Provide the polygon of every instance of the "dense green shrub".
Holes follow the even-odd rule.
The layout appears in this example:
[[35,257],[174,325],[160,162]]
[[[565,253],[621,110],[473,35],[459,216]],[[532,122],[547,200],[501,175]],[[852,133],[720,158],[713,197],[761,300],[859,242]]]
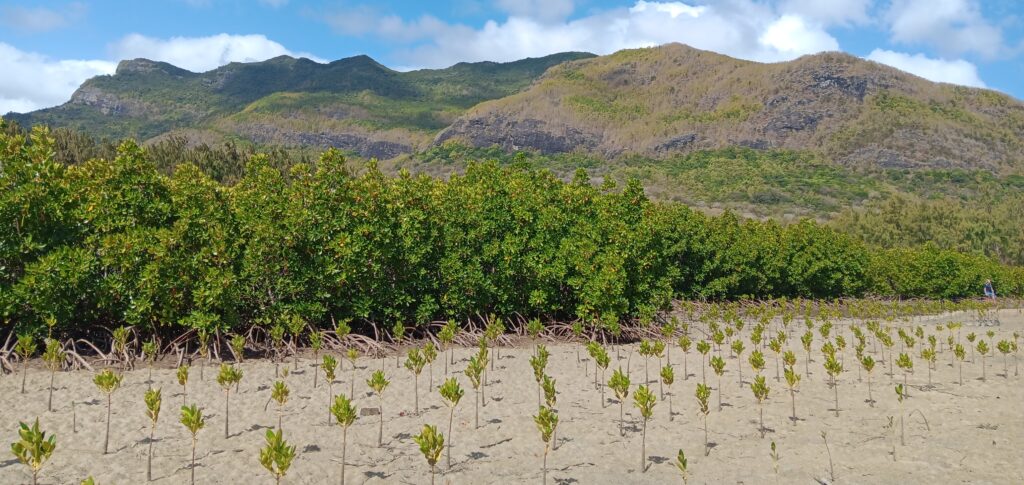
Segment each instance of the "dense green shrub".
[[788,297],[831,298],[864,295],[953,298],[977,295],[985,278],[992,278],[1002,294],[1021,294],[1024,272],[979,257],[928,247],[877,250],[833,229],[808,220],[789,225],[742,219],[731,213],[711,217],[678,204],[651,202],[635,179],[620,188],[610,181],[595,187],[581,169],[568,184],[546,170],[532,170],[521,164],[471,163],[463,174],[444,180],[407,174],[387,177],[373,164],[352,168],[338,152],[329,149],[314,163],[295,163],[286,171],[266,157],[252,157],[238,183],[225,187],[190,163],[179,164],[171,175],[163,175],[145,150],[130,142],[121,143],[114,158],[67,165],[54,161],[53,140],[44,129],[35,129],[30,143],[17,134],[0,135],[0,242],[0,311],[5,327],[32,330],[52,316],[63,331],[84,332],[93,326],[135,325],[143,331],[174,333],[185,327],[211,332],[296,318],[321,327],[333,318],[390,325],[489,314],[573,318],[615,326],[625,318],[648,319],[676,298],[726,299]]

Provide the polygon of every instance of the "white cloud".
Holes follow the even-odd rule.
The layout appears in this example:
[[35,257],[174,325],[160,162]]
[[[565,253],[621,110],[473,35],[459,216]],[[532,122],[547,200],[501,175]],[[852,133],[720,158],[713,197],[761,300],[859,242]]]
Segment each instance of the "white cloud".
[[204,72],[231,62],[256,62],[283,55],[321,60],[310,54],[293,52],[262,35],[238,35],[220,34],[207,37],[175,37],[168,39],[163,39],[148,37],[138,34],[129,34],[109,47],[112,57],[118,59],[144,58],[166,62],[194,72]]
[[0,114],[11,112],[24,112],[60,104],[68,100],[71,94],[84,80],[97,75],[113,73],[117,63],[100,60],[54,60],[36,53],[24,52],[5,43],[0,43],[0,72],[4,73],[0,78]]
[[975,65],[962,59],[950,60],[936,59],[930,58],[922,54],[910,54],[879,49],[875,49],[868,55],[867,59],[894,67],[932,81],[949,83],[975,87],[986,87],[985,83],[980,79]]
[[338,30],[348,34],[373,34],[383,40],[418,41],[397,51],[396,56],[402,63],[424,67],[443,67],[462,61],[509,61],[567,51],[585,51],[604,54],[627,48],[644,47],[676,42],[741,58],[769,62],[787,60],[807,54],[838,49],[838,43],[825,29],[822,23],[794,14],[779,15],[771,5],[751,0],[728,0],[709,5],[693,5],[679,1],[661,2],[640,0],[631,7],[602,11],[568,21],[551,22],[524,16],[511,16],[503,22],[489,21],[479,28],[446,23],[431,17],[409,21],[393,16],[375,16],[371,9],[359,7],[328,18],[328,22]]
[[894,42],[906,44],[925,44],[937,47],[941,51],[950,54],[966,53],[971,52],[990,58],[998,57],[1005,49],[1001,29],[987,21],[983,16],[977,2],[970,0],[895,0],[884,16],[889,26],[891,38]]
[[6,26],[19,31],[35,33],[52,31],[67,26],[84,15],[86,8],[84,4],[76,2],[64,6],[57,10],[41,7],[6,6],[0,9],[0,22]]
[[798,56],[810,50],[818,51],[827,50],[836,51],[839,47],[838,42],[823,30],[808,25],[801,17],[792,15],[784,15],[767,27],[759,39],[762,44],[773,48],[784,56]]
[[573,11],[575,7],[573,0],[497,0],[496,5],[499,9],[507,13],[512,16],[527,17],[546,22],[559,21],[568,17]]
[[828,25],[847,25],[868,23],[870,19],[868,12],[874,0],[782,0],[779,5],[779,9],[782,13],[795,14]]

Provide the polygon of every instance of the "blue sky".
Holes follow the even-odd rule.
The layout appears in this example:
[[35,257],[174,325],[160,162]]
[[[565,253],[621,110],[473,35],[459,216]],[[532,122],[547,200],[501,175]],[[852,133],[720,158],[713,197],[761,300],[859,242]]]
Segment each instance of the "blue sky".
[[395,69],[442,67],[461,61],[506,61],[576,49],[603,55],[624,48],[679,42],[741,58],[764,62],[778,62],[821,51],[839,50],[894,66],[933,80],[993,88],[1024,100],[1024,0],[692,0],[670,1],[618,0],[496,0],[408,1],[332,0],[322,1],[264,0],[39,1],[4,0],[0,2],[0,113],[30,110],[60,104],[89,76],[112,73],[119,59],[139,57],[161,60],[195,71],[208,70],[232,61],[257,61],[284,54],[328,61],[364,53]]

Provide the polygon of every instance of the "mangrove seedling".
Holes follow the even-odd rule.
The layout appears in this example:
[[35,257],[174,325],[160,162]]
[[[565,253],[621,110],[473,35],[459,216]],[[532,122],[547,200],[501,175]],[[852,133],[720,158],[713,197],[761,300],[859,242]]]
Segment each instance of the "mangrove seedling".
[[898,383],[895,387],[895,391],[897,395],[897,399],[899,404],[900,416],[900,442],[901,446],[905,446],[904,433],[904,421],[903,402],[906,397],[904,385]]
[[801,342],[802,346],[805,351],[806,355],[805,366],[805,375],[810,376],[809,367],[809,362],[811,361],[810,354],[814,337],[812,331],[808,331],[803,334],[801,338]]
[[782,352],[782,344],[780,340],[776,339],[771,339],[769,342],[769,349],[775,354],[776,370],[776,381],[779,382],[781,378],[779,360],[780,362],[780,356]]
[[25,422],[19,422],[19,440],[11,444],[11,451],[19,462],[29,467],[32,478],[32,485],[36,485],[39,473],[47,460],[51,457],[56,445],[56,439],[53,434],[47,438],[45,432],[40,429],[38,417],[30,428]]
[[204,381],[205,377],[204,376],[205,365],[209,359],[209,333],[201,328],[197,333],[198,341],[198,352],[200,356],[200,380]]
[[[596,365],[601,370],[600,383],[597,385],[600,387],[601,395],[602,408],[606,407],[605,395],[604,388],[605,390],[604,382],[606,370],[610,363],[610,357],[606,350],[603,346],[598,345],[595,350],[594,354],[594,358]],[[595,369],[595,378],[597,374]]]
[[16,351],[22,359],[22,372],[21,395],[26,393],[27,367],[29,359],[33,356],[37,349],[37,345],[32,335],[26,333],[17,336]]
[[834,355],[827,355],[824,366],[826,371],[830,378],[831,384],[834,390],[835,396],[835,416],[839,416],[838,384],[838,377],[843,369],[842,364],[836,359]]
[[357,349],[353,348],[349,348],[346,352],[346,358],[349,360],[351,369],[350,388],[350,395],[354,395],[354,386],[356,374],[356,363],[359,353]]
[[703,340],[697,343],[696,347],[698,351],[702,357],[702,363],[701,367],[702,371],[702,383],[706,383],[706,358],[709,352],[711,347],[710,343]]
[[551,447],[552,438],[556,430],[558,423],[558,415],[550,408],[541,406],[539,410],[538,414],[533,417],[536,425],[541,434],[541,438],[544,445],[544,449],[542,465],[542,483],[546,483],[546,459]]
[[965,359],[966,353],[965,349],[962,344],[957,343],[954,347],[954,351],[953,352],[955,357],[959,362],[959,385],[963,386],[962,375],[962,370],[963,360]]
[[662,368],[660,374],[661,379],[664,385],[668,387],[668,398],[669,420],[673,422],[672,399],[671,387],[674,382],[674,371],[673,366],[667,365]]
[[341,484],[344,485],[345,479],[346,456],[347,442],[347,430],[354,422],[357,416],[357,410],[349,398],[342,394],[335,397],[333,405],[331,407],[331,411],[338,425],[342,427],[343,433],[342,458],[341,479]]
[[433,389],[433,379],[432,381],[433,373],[433,363],[437,356],[437,350],[433,343],[434,342],[427,342],[423,348],[423,357],[428,367],[428,374],[429,378],[428,383],[428,389]]
[[275,378],[280,376],[279,370],[280,364],[283,354],[284,342],[284,338],[286,330],[282,324],[278,323],[270,327],[270,338],[273,350],[275,369]]
[[760,418],[760,430],[762,440],[766,432],[763,422],[763,406],[764,402],[768,397],[770,389],[766,382],[764,376],[756,375],[751,385],[752,392],[756,400],[758,401]]
[[421,433],[413,437],[430,468],[431,476],[431,485],[434,485],[435,481],[436,464],[444,448],[444,436],[438,432],[436,427],[431,425],[424,425]]
[[382,446],[383,409],[383,393],[390,383],[382,370],[377,370],[372,374],[371,378],[367,380],[367,384],[378,397],[379,410],[378,447]]
[[60,343],[55,339],[49,338],[46,342],[46,349],[43,356],[44,361],[51,374],[48,393],[48,412],[52,412],[52,400],[54,388],[54,382],[55,374],[62,366],[66,356]]
[[706,457],[710,451],[708,439],[708,425],[707,420],[709,413],[709,406],[710,388],[706,385],[698,382],[695,394],[698,401],[699,411],[703,416],[704,421],[705,453]]
[[755,350],[751,352],[748,361],[755,373],[759,375],[764,370],[765,366],[765,362],[763,353],[759,350]]
[[188,430],[191,436],[191,454],[190,481],[192,485],[195,483],[195,453],[196,449],[198,432],[205,427],[205,419],[202,413],[202,409],[194,404],[190,406],[182,406],[180,421],[184,427]]
[[415,348],[408,349],[407,359],[404,366],[414,374],[414,386],[415,414],[419,416],[418,395],[418,377],[423,369],[426,362],[419,348]]
[[544,345],[537,345],[536,350],[536,354],[530,358],[530,364],[533,370],[534,377],[537,385],[537,396],[538,406],[541,406],[541,382],[544,375],[549,356],[549,353]]
[[453,437],[452,430],[453,421],[455,409],[464,395],[464,391],[460,386],[456,377],[449,378],[440,386],[439,391],[445,403],[450,409],[450,415],[448,431],[447,463],[447,467],[451,469],[451,449]]
[[874,408],[874,402],[871,391],[871,380],[872,372],[875,366],[875,360],[870,356],[863,356],[861,359],[861,365],[867,375],[868,399],[869,405]]
[[745,349],[744,345],[742,341],[738,339],[732,342],[731,348],[732,352],[736,355],[738,362],[737,369],[738,367],[739,385],[741,389],[743,387],[742,372],[742,355]]
[[104,454],[108,453],[110,422],[112,399],[112,393],[116,391],[120,386],[123,378],[121,374],[116,374],[112,371],[107,369],[94,376],[93,381],[97,388],[107,396],[107,408],[106,431],[104,443]]
[[221,386],[225,393],[225,439],[229,438],[229,421],[230,419],[229,396],[231,388],[240,382],[243,376],[243,372],[232,365],[222,363],[217,378],[217,383]]
[[485,366],[478,353],[478,355],[471,356],[470,361],[464,372],[466,376],[470,379],[471,384],[476,394],[476,397],[474,401],[475,407],[475,422],[474,429],[479,428],[479,411],[480,395],[482,380],[482,376]]
[[979,340],[979,341],[976,347],[977,352],[981,357],[981,364],[983,372],[982,381],[987,381],[986,374],[986,369],[985,358],[989,351],[990,350],[988,344],[983,340]]
[[189,376],[189,365],[184,364],[177,368],[176,375],[177,381],[180,386],[182,386],[183,392],[183,406],[187,404],[186,402],[187,396],[187,384]]
[[154,364],[158,354],[158,343],[154,340],[150,340],[143,343],[142,348],[143,356],[148,368],[148,373],[147,384],[152,384],[152,373]]
[[1007,357],[1011,350],[1011,342],[1007,340],[1002,340],[997,343],[996,347],[999,352],[1003,354],[1004,360],[1004,378],[1008,378],[1008,372]]
[[147,471],[147,481],[152,481],[151,475],[153,451],[153,446],[155,435],[155,429],[157,425],[162,404],[161,393],[161,389],[148,389],[144,395],[144,399],[147,409],[146,414],[151,422],[151,431],[148,446]]
[[442,346],[442,351],[447,350],[449,355],[447,359],[445,359],[445,375],[448,374],[449,363],[454,364],[453,349],[453,344],[457,331],[458,327],[454,320],[449,320],[442,328],[438,334],[438,338]]
[[684,381],[688,379],[687,359],[688,353],[691,347],[692,342],[689,336],[683,334],[678,340],[678,344],[684,355],[683,359],[684,367]]
[[317,364],[319,361],[319,353],[322,348],[323,342],[323,337],[321,331],[314,331],[309,334],[310,346],[313,352],[313,388],[316,389],[318,385],[319,366]]
[[777,450],[776,442],[772,441],[770,447],[771,451],[770,456],[772,460],[774,474],[776,483],[778,483],[779,467],[780,456]]
[[624,374],[620,368],[614,371],[612,376],[608,383],[608,387],[613,390],[620,404],[620,435],[625,437],[624,422],[624,400],[628,397],[630,382],[629,377]]
[[638,409],[642,418],[642,435],[641,458],[641,466],[642,472],[646,472],[646,450],[645,446],[646,440],[646,431],[647,423],[653,415],[653,409],[657,400],[647,385],[640,385],[634,394],[634,404]]
[[684,485],[688,482],[687,460],[684,451],[679,448],[676,459],[674,463],[676,467],[680,472]]
[[713,356],[711,359],[711,366],[713,370],[718,377],[718,411],[721,412],[722,410],[722,391],[721,378],[724,373],[725,363],[724,359],[719,356]]
[[922,348],[921,353],[921,358],[925,361],[928,372],[928,386],[931,387],[931,370],[936,360],[936,353],[935,348]]
[[[296,454],[296,447],[288,443],[283,437],[283,431],[279,429],[275,432],[273,429],[268,429],[265,436],[266,444],[263,448],[259,450],[259,460],[261,464],[274,478],[277,485],[280,485],[282,479],[286,474]],[[342,477],[342,483],[344,483],[344,477]]]
[[792,366],[787,366],[784,370],[784,376],[791,395],[792,414],[791,419],[793,425],[796,425],[798,419],[795,410],[795,391],[801,380],[801,376],[795,372]]
[[905,396],[909,397],[909,388],[907,382],[908,374],[913,372],[913,362],[910,357],[907,353],[900,353],[897,359],[896,364],[904,373],[904,388],[906,393]]
[[[271,390],[271,400],[277,403],[278,424],[277,429],[283,429],[282,423],[283,419],[283,411],[290,395],[290,390],[284,381],[275,381]],[[328,420],[328,426],[330,423],[330,417]]]
[[328,385],[328,404],[333,400],[333,384],[336,378],[336,371],[338,363],[335,357],[329,354],[325,354],[322,358],[321,368],[325,375],[325,379]]

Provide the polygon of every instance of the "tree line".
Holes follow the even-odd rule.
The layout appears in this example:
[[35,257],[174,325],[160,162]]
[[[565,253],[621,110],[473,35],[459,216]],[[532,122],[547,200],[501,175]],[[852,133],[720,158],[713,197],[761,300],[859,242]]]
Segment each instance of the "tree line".
[[188,328],[225,331],[297,317],[316,324],[347,320],[359,326],[413,324],[489,313],[616,324],[625,319],[649,319],[675,299],[726,299],[796,297],[825,299],[859,296],[957,298],[979,295],[984,280],[991,277],[1001,294],[1024,294],[1024,270],[985,258],[930,246],[877,248],[809,219],[785,226],[773,221],[745,220],[730,212],[711,217],[680,204],[649,201],[639,182],[593,184],[582,169],[570,182],[520,164],[471,163],[464,173],[445,180],[408,174],[384,175],[373,162],[354,168],[339,151],[327,150],[317,160],[283,166],[262,153],[247,158],[242,174],[232,186],[217,182],[192,163],[179,163],[170,174],[160,172],[149,152],[131,141],[121,142],[113,156],[67,164],[55,159],[55,140],[45,128],[37,127],[28,136],[2,129],[0,139],[0,263],[0,308],[4,325],[22,331],[54,326],[70,333],[125,324],[156,333],[174,333]]

